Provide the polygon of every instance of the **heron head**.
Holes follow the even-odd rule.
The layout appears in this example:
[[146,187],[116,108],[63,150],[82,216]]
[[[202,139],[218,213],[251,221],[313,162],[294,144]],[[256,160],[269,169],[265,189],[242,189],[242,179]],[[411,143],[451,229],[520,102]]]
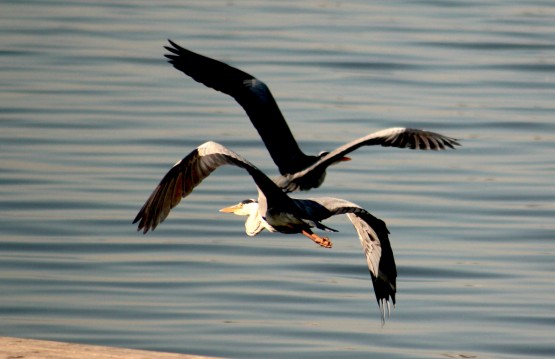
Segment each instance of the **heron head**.
[[[339,158],[339,159],[332,163],[332,165],[341,162],[350,161],[351,159],[352,158],[345,156],[343,156]],[[318,154],[318,158],[322,158],[329,154],[329,151],[322,151]]]
[[253,214],[257,211],[258,207],[258,202],[253,199],[249,199],[239,202],[238,204],[223,208],[218,211],[228,213],[233,213],[237,215],[245,216],[249,216]]

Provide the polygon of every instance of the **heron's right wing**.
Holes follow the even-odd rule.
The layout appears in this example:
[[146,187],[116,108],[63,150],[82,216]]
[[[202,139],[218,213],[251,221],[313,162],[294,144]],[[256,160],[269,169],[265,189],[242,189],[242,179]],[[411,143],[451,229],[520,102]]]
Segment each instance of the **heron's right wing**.
[[231,96],[243,107],[267,148],[272,158],[282,174],[295,172],[299,170],[298,163],[303,161],[307,157],[300,149],[268,87],[261,81],[249,74],[219,61],[209,58],[186,49],[169,40],[170,46],[164,47],[172,53],[165,55],[173,66],[187,75],[206,86]]
[[197,186],[215,170],[222,165],[233,165],[245,169],[253,178],[258,187],[267,196],[275,196],[288,198],[267,176],[246,159],[236,153],[217,143],[210,141],[200,146],[174,165],[166,174],[154,190],[138,213],[133,223],[139,222],[138,229],[146,233],[150,230],[154,230],[168,215],[173,208],[180,203],[181,199],[189,195],[193,190]]

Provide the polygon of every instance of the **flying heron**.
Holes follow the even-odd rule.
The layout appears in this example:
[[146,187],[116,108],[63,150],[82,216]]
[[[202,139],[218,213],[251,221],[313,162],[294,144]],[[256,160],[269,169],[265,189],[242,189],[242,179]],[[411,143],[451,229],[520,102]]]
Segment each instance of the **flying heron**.
[[140,210],[132,223],[138,223],[138,229],[145,233],[156,228],[168,215],[173,208],[217,168],[224,165],[233,165],[244,169],[252,176],[258,190],[258,200],[246,200],[235,206],[221,210],[248,216],[245,226],[247,234],[253,236],[265,229],[286,234],[301,233],[323,247],[330,248],[332,244],[329,238],[320,236],[313,232],[312,227],[327,231],[336,231],[321,222],[334,215],[346,214],[357,231],[365,255],[383,321],[386,311],[389,315],[390,301],[395,305],[396,281],[397,273],[393,254],[388,236],[389,232],[385,223],[358,205],[345,200],[327,197],[314,199],[295,199],[288,196],[274,182],[255,166],[243,157],[220,144],[210,141],[201,145],[175,164],[165,175]]
[[379,145],[387,147],[407,148],[425,150],[442,150],[460,145],[456,139],[429,131],[400,127],[390,128],[375,132],[349,142],[332,151],[324,151],[316,155],[306,155],[300,148],[267,85],[250,74],[219,61],[196,53],[181,47],[169,39],[170,46],[164,47],[172,53],[165,55],[173,66],[198,82],[232,97],[243,107],[267,148],[281,175],[275,182],[285,191],[306,190],[319,187],[324,182],[327,166],[350,159],[344,156],[363,146]]

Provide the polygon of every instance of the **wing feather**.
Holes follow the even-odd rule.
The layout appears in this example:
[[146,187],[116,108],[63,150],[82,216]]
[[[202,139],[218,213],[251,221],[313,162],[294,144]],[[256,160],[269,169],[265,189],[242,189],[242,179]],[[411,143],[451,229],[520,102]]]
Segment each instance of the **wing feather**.
[[164,46],[171,53],[164,55],[173,66],[198,82],[213,89],[224,93],[234,98],[244,109],[268,150],[272,158],[282,174],[296,172],[304,168],[314,161],[312,157],[304,154],[299,147],[280,110],[270,90],[267,85],[250,74],[221,62],[183,48],[170,40],[168,40],[171,46]]
[[[362,247],[373,283],[374,290],[382,315],[382,319],[385,319],[385,309],[388,307],[390,299],[395,306],[396,283],[397,271],[393,253],[389,239],[389,231],[385,223],[381,220],[375,217],[363,208],[351,202],[336,198],[325,197],[310,199],[328,210],[327,216],[346,214],[356,230]],[[317,218],[321,220],[325,218]]]
[[169,214],[171,210],[180,203],[181,199],[187,196],[206,178],[215,170],[222,165],[233,165],[245,169],[253,178],[255,182],[270,202],[273,198],[285,202],[288,198],[269,178],[251,163],[236,153],[217,143],[209,141],[200,146],[174,165],[166,174],[154,190],[138,213],[133,222],[138,224],[138,229],[146,233],[150,230],[154,230]]
[[298,190],[306,190],[317,187],[321,184],[326,170],[331,164],[335,163],[349,153],[363,146],[367,146],[380,145],[386,147],[406,148],[424,150],[442,150],[460,145],[456,139],[433,132],[418,129],[404,128],[390,128],[375,132],[350,142],[335,149],[322,157],[316,162],[303,170],[296,173],[282,176],[276,179],[276,183],[286,192],[290,192]]

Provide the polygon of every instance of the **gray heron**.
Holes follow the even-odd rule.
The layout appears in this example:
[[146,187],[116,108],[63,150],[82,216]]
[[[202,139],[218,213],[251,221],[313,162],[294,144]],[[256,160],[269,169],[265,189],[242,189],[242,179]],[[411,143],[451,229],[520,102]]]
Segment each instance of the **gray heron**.
[[358,205],[345,200],[327,197],[314,199],[295,199],[290,197],[277,186],[274,182],[255,166],[243,157],[220,144],[210,141],[201,145],[175,164],[166,174],[141,208],[133,222],[138,224],[138,230],[145,233],[156,228],[168,215],[173,208],[217,168],[224,165],[231,165],[239,167],[247,171],[253,179],[258,190],[258,200],[246,200],[235,206],[221,210],[248,216],[245,226],[247,234],[253,236],[264,230],[289,234],[301,233],[321,246],[329,248],[333,245],[329,238],[320,236],[313,232],[312,228],[335,232],[321,221],[335,215],[346,214],[355,228],[363,248],[383,321],[386,311],[389,315],[390,301],[395,305],[396,281],[397,273],[392,249],[389,240],[386,224]]
[[275,182],[285,191],[306,190],[319,187],[324,182],[327,167],[335,163],[350,159],[345,155],[363,146],[379,145],[387,147],[407,148],[425,150],[442,150],[460,145],[456,139],[429,131],[400,127],[388,128],[354,140],[330,152],[324,151],[317,155],[306,155],[300,148],[267,85],[250,74],[219,61],[188,50],[169,40],[170,46],[164,47],[172,53],[164,55],[175,68],[208,87],[233,97],[244,109],[268,150],[281,175]]

